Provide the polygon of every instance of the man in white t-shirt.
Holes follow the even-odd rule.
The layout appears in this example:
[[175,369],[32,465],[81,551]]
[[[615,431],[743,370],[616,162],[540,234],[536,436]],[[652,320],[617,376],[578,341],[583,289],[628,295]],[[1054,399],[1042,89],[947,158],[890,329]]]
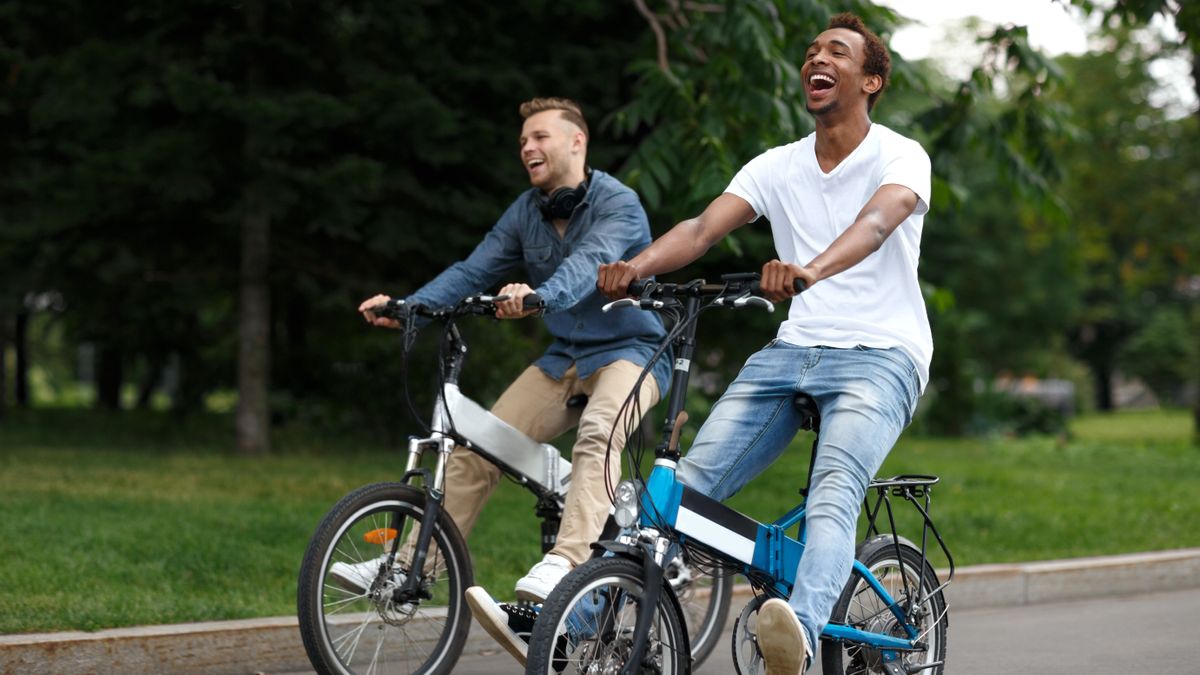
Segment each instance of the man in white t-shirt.
[[[633,259],[600,266],[599,286],[611,298],[624,297],[632,280],[675,270],[698,258],[729,232],[764,215],[770,222],[778,257],[762,268],[762,293],[774,302],[796,296],[775,340],[751,357],[710,414],[677,472],[680,481],[718,500],[727,499],[780,456],[799,429],[800,415],[792,404],[796,393],[805,392],[815,400],[821,415],[821,431],[808,500],[806,545],[789,602],[772,598],[761,607],[756,631],[768,675],[798,674],[811,663],[813,648],[851,571],[855,547],[855,525],[867,486],[911,417],[927,378],[933,343],[916,272],[923,219],[929,205],[930,160],[919,144],[871,121],[868,114],[887,82],[891,59],[881,40],[854,15],[841,14],[809,46],[802,69],[808,109],[816,121],[816,132],[794,143],[768,150],[741,169],[728,188],[697,217],[680,222]],[[797,296],[792,284],[798,278],[808,287]]]

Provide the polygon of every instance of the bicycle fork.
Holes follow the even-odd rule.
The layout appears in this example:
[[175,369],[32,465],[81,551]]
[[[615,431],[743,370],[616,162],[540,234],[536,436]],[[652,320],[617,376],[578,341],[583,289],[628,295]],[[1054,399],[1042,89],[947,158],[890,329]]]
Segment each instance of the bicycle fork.
[[[444,477],[446,462],[456,443],[444,434],[436,433],[432,438],[411,438],[409,442],[409,454],[405,472],[401,480],[403,484],[412,485],[415,478],[420,477],[426,497],[424,510],[419,522],[417,535],[413,547],[409,572],[405,581],[393,594],[397,602],[409,602],[416,598],[427,599],[431,597],[424,584],[425,566],[434,530],[442,512],[444,496]],[[389,566],[394,560],[401,546],[400,535],[404,530],[404,517],[399,511],[393,515],[393,528],[397,533],[389,554]],[[432,446],[436,446],[438,458],[433,474],[427,469],[419,466],[422,456]]]
[[[629,656],[621,671],[621,675],[635,675],[642,673],[655,612],[659,604],[663,590],[664,572],[671,557],[680,553],[667,538],[655,535],[647,537],[643,531],[636,544],[641,553],[641,559],[643,567],[643,593],[636,620]],[[680,652],[687,654],[686,648]]]

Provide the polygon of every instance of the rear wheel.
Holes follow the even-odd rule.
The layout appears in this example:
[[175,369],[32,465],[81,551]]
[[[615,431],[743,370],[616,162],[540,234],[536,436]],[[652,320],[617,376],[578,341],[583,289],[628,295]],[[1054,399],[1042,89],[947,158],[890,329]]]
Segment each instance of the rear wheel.
[[[927,648],[921,651],[901,653],[903,664],[909,671],[939,675],[943,674],[947,640],[948,618],[945,600],[941,590],[935,590],[940,584],[933,569],[914,546],[903,541],[897,546],[889,534],[869,539],[861,545],[856,556],[901,607],[909,608],[908,616]],[[858,571],[853,571],[831,615],[830,623],[843,624],[866,631],[906,637],[903,627]],[[822,645],[822,662],[825,675],[840,675],[885,673],[879,649],[825,640]]]
[[444,511],[438,519],[428,553],[425,580],[415,597],[406,597],[399,591],[410,570],[409,555],[402,546],[389,567],[386,560],[396,538],[405,543],[420,524],[427,497],[422,490],[396,483],[382,483],[362,487],[340,500],[324,518],[311,540],[300,570],[297,606],[302,640],[314,669],[321,674],[437,674],[450,673],[461,652],[469,627],[470,616],[463,593],[473,584],[471,564],[461,536]]
[[[611,557],[593,559],[576,568],[561,581],[544,604],[532,633],[528,655],[527,673],[543,673],[547,674],[618,673],[629,659],[639,610],[645,594],[642,563],[628,559]],[[638,672],[675,675],[690,672],[691,660],[681,609],[668,583],[665,579],[650,625],[645,656]]]

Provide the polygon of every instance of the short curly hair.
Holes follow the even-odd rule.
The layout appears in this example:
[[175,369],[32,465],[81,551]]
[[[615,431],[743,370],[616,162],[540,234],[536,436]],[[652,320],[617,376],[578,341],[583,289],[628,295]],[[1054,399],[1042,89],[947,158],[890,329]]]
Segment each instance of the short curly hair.
[[879,90],[871,94],[868,99],[868,112],[872,109],[875,103],[888,84],[891,67],[890,53],[880,37],[867,27],[859,16],[850,13],[840,13],[831,18],[826,29],[844,28],[858,33],[863,36],[866,47],[864,70],[868,75],[877,75],[881,77],[882,84]]
[[579,104],[570,99],[558,97],[542,97],[532,99],[521,104],[518,111],[524,120],[535,114],[550,110],[559,110],[563,118],[579,127],[584,133],[585,137],[589,136],[588,127]]

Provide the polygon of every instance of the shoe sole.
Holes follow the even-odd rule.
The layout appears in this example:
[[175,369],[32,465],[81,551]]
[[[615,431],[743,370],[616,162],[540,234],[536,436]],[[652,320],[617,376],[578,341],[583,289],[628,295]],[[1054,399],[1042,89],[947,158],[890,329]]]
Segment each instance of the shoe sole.
[[476,586],[468,589],[465,594],[468,605],[474,618],[486,632],[524,667],[527,662],[527,653],[528,645],[507,628],[508,618],[503,611],[498,609],[488,593],[481,587]]
[[526,587],[524,588],[519,585],[515,588],[515,595],[518,600],[535,604],[543,604],[545,601],[546,595],[530,589]]
[[759,610],[756,630],[758,647],[762,655],[765,667],[766,675],[798,675],[804,671],[806,653],[805,637],[798,619],[792,609],[784,601],[777,599],[770,599]]
[[362,595],[366,594],[367,588],[357,581],[351,579],[332,570],[330,570],[329,577],[337,586],[346,591]]

